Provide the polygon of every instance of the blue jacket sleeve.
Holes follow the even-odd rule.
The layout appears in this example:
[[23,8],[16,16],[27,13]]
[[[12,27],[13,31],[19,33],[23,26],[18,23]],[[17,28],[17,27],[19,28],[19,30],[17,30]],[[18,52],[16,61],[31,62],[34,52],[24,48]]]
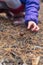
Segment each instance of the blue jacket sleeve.
[[38,23],[38,12],[40,8],[40,0],[26,0],[25,7],[25,22],[27,25],[29,21],[34,21],[37,25]]

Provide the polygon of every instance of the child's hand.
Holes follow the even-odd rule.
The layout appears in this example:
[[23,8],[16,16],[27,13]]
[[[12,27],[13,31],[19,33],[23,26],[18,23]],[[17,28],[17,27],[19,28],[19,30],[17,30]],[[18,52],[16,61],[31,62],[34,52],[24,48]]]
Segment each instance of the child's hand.
[[30,30],[34,32],[35,30],[35,32],[39,31],[39,28],[37,24],[36,26],[36,23],[32,21],[28,22],[28,29],[32,29]]

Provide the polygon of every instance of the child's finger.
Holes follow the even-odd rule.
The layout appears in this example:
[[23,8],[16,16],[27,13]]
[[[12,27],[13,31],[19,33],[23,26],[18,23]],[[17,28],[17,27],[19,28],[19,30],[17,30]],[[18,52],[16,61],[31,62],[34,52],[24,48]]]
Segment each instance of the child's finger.
[[33,31],[38,32],[40,28],[37,26],[35,30]]
[[32,23],[28,23],[28,27],[26,28],[30,29],[32,25]]
[[35,27],[31,29],[32,31],[36,30],[36,26],[33,26]]
[[36,24],[33,24],[33,28],[30,29],[33,31],[36,29],[36,26],[37,28]]
[[39,31],[40,28],[37,26],[36,31]]

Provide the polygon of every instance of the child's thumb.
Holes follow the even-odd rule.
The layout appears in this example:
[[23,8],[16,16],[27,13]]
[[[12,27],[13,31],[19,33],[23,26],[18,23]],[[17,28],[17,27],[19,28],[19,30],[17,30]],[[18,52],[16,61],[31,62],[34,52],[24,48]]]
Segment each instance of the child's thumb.
[[33,23],[29,22],[28,25],[27,29],[30,29],[32,24]]

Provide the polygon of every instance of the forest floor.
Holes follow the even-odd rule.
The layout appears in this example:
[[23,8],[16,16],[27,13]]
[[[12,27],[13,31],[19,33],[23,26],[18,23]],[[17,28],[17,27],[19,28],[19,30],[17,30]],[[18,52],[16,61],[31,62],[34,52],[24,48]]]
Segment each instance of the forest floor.
[[0,65],[43,65],[43,3],[41,3],[41,8],[39,14],[40,12],[39,17],[39,21],[40,19],[39,24],[40,29],[39,32],[35,33],[34,31],[34,33],[29,30],[28,31],[25,25],[21,25],[17,26],[12,24],[12,21],[6,19],[0,16]]

